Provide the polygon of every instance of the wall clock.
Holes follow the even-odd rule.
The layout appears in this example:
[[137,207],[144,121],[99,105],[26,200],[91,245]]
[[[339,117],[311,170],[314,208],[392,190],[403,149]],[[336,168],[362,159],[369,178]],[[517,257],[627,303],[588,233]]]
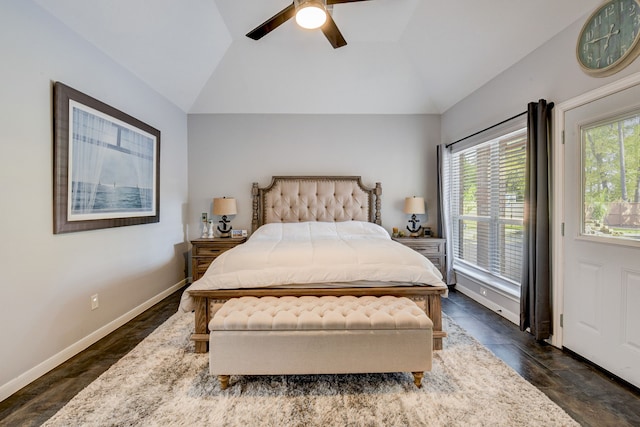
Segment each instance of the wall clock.
[[577,41],[576,52],[577,59],[583,71],[591,76],[602,77],[611,75],[621,70],[630,64],[640,54],[640,0],[607,0],[589,16],[581,30]]

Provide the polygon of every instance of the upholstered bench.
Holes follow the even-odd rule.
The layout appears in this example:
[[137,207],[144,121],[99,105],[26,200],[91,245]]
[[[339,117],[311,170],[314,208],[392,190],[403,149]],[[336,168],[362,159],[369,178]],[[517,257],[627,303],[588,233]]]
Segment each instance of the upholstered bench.
[[222,390],[228,386],[230,375],[329,374],[362,373],[413,372],[415,386],[420,387],[424,371],[432,370],[432,322],[414,302],[404,297],[303,296],[299,297],[243,297],[230,299],[219,309],[209,324],[210,334],[210,373],[218,376]]

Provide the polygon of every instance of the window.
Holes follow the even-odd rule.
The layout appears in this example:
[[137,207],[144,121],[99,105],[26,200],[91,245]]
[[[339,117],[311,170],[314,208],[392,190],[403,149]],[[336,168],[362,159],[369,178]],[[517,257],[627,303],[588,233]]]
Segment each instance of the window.
[[581,232],[584,235],[617,240],[619,242],[626,240],[640,240],[640,112],[633,113],[608,119],[581,127],[582,151],[582,192],[583,208]]
[[460,150],[451,154],[450,175],[451,197],[450,201],[453,237],[454,267],[463,267],[490,277],[492,284],[500,284],[514,292],[519,290],[523,249],[523,228],[526,148],[527,138],[526,128],[522,128]]

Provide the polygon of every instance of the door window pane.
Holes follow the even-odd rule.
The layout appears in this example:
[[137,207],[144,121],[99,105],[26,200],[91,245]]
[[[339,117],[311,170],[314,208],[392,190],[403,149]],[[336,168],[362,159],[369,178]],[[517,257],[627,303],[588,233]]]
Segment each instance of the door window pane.
[[616,239],[629,239],[640,240],[640,112],[636,111],[630,114],[619,116],[587,125],[581,126],[582,154],[582,198],[583,202],[581,234]]

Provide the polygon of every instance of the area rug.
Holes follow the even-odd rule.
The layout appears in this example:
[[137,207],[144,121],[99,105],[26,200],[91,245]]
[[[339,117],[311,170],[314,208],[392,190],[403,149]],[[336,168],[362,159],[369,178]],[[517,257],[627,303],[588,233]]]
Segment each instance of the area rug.
[[47,422],[45,426],[302,426],[578,426],[565,412],[448,318],[444,321],[448,334],[444,350],[435,352],[432,371],[425,374],[422,389],[415,388],[410,373],[306,376],[232,376],[229,389],[222,391],[217,380],[208,374],[208,354],[195,354],[190,336],[194,315],[179,313],[174,315],[107,371],[83,390]]

